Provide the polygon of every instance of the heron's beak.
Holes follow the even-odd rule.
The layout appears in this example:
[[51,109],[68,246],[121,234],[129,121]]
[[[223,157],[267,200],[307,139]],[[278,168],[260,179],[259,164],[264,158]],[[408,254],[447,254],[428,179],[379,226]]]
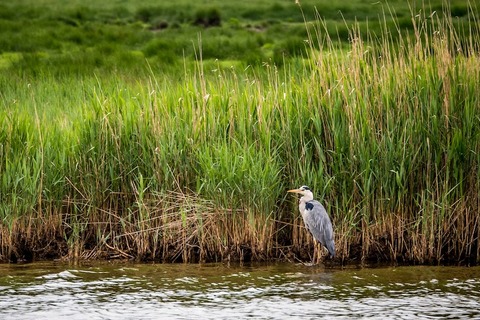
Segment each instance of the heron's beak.
[[289,190],[286,192],[291,193],[299,193],[303,190],[297,189],[291,189],[293,190]]

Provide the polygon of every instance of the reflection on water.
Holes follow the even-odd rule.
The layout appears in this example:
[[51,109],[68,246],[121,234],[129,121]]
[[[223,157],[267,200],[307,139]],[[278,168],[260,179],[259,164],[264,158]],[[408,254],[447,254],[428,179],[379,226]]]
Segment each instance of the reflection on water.
[[327,269],[320,266],[309,267],[301,265],[287,264],[259,265],[230,267],[220,264],[195,265],[129,264],[97,264],[77,266],[51,263],[37,263],[24,265],[0,265],[0,319],[158,319],[163,318],[186,319],[236,319],[250,317],[258,319],[275,319],[282,318],[315,319],[321,317],[349,318],[363,317],[389,319],[480,317],[480,268],[438,267],[408,267]]

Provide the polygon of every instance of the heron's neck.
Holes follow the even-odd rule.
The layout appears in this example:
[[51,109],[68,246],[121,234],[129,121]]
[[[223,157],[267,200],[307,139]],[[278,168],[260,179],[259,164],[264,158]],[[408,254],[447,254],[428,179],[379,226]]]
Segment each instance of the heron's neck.
[[305,203],[309,201],[313,200],[313,195],[310,191],[309,193],[305,194],[300,198],[300,202],[303,203]]

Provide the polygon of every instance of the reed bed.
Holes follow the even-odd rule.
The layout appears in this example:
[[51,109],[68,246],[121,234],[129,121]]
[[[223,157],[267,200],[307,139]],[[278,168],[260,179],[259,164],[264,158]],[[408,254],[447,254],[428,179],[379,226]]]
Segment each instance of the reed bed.
[[297,207],[297,199],[285,195],[287,189],[307,183],[332,216],[338,261],[388,261],[418,263],[476,263],[480,262],[479,213],[480,171],[480,67],[478,22],[473,15],[468,25],[459,25],[449,16],[421,13],[412,17],[415,33],[364,34],[352,25],[348,49],[329,38],[325,22],[307,23],[309,57],[288,61],[281,69],[268,62],[259,67],[225,67],[225,63],[202,60],[200,41],[196,63],[186,63],[182,74],[162,75],[158,69],[137,77],[120,73],[79,78],[53,76],[46,73],[30,79],[20,77],[13,87],[7,78],[0,79],[3,86],[0,125],[0,260],[10,261],[50,258],[99,259],[118,258],[179,262],[286,259],[291,261],[311,259],[315,244],[304,228]]

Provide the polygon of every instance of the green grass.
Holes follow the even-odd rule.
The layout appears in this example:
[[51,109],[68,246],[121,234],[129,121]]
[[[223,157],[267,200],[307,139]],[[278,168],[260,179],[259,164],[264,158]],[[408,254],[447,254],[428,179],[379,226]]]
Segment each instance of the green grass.
[[[351,1],[347,4],[339,1],[313,0],[301,1],[301,8],[293,1],[250,1],[239,3],[228,1],[193,2],[185,0],[173,3],[152,1],[130,1],[101,3],[93,1],[38,1],[25,0],[1,4],[0,26],[2,33],[0,40],[0,68],[7,73],[31,74],[42,73],[46,71],[64,75],[111,71],[120,69],[126,72],[140,73],[146,60],[154,67],[177,70],[185,58],[190,60],[195,58],[193,45],[197,40],[197,34],[202,33],[204,59],[236,60],[245,65],[261,65],[265,62],[273,62],[280,66],[287,59],[306,55],[304,41],[308,35],[303,20],[314,21],[318,14],[326,23],[326,28],[334,41],[348,42],[349,28],[358,23],[363,35],[374,34],[382,36],[384,27],[395,36],[397,24],[405,32],[412,31],[412,14],[422,14],[422,1],[385,3],[377,2]],[[444,10],[453,15],[455,24],[468,21],[468,4],[463,1],[451,1],[449,7],[442,8],[442,1],[433,1],[430,7],[440,15]],[[197,21],[206,21],[206,27]]]
[[[459,2],[444,8],[432,3],[435,14],[412,7],[413,19],[406,4],[378,5],[377,11],[360,1],[344,4],[301,2],[307,22],[294,2],[252,3],[209,2],[209,8],[189,7],[187,1],[171,5],[125,2],[121,5],[71,2],[63,7],[54,1],[22,2],[1,5],[16,16],[2,15],[0,22],[7,31],[1,35],[0,82],[0,259],[7,260],[69,256],[75,258],[107,258],[116,257],[173,261],[199,261],[231,259],[309,258],[314,243],[302,226],[295,198],[286,196],[286,190],[307,183],[330,212],[336,233],[337,255],[342,261],[363,260],[476,263],[480,260],[478,202],[480,182],[479,37],[478,23]],[[195,14],[212,14],[210,7],[219,11],[223,26],[206,28],[194,25]],[[165,19],[162,30],[154,29]],[[320,16],[315,17],[314,3]]]

